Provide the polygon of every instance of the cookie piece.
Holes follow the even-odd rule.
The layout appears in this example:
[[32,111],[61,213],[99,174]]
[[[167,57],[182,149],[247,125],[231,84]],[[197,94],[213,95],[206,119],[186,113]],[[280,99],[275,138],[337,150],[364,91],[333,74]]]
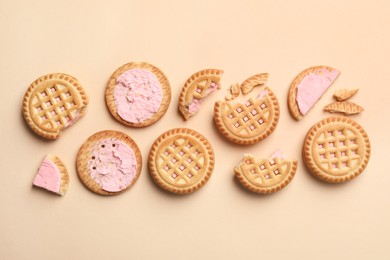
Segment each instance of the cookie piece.
[[199,111],[201,104],[206,97],[220,88],[220,81],[223,74],[223,70],[213,69],[205,69],[193,74],[185,83],[179,97],[179,110],[183,116],[184,120],[187,120]]
[[88,101],[88,99],[83,88],[75,78],[69,75],[61,73],[55,73],[42,76],[33,82],[26,91],[23,102],[23,113],[25,120],[30,128],[38,135],[47,139],[58,139],[64,129],[72,125],[85,114]]
[[44,157],[44,158],[37,172],[33,181],[33,185],[46,190],[62,196],[66,194],[68,188],[69,182],[69,177],[68,172],[65,165],[58,156],[49,154]]
[[122,132],[110,130],[106,130],[94,134],[88,138],[80,148],[77,155],[77,163],[76,161],[78,176],[87,188],[96,193],[102,195],[114,195],[119,194],[129,189],[136,181],[141,173],[142,165],[142,159],[140,151],[136,143],[131,137]]
[[307,69],[302,72],[295,77],[290,87],[288,97],[288,104],[290,113],[292,117],[296,120],[301,120],[305,116],[331,85],[341,72],[333,68],[326,66],[315,66]]
[[217,127],[221,134],[233,143],[245,145],[253,144],[259,142],[271,134],[276,128],[279,118],[280,110],[278,100],[270,88],[266,87],[262,87],[260,94],[257,98],[250,98],[244,103],[232,101],[216,101],[214,108],[214,117]]
[[364,111],[364,108],[354,103],[346,101],[342,101],[344,102],[334,102],[324,107],[324,110],[331,113],[341,113],[347,115],[351,115],[358,114]]
[[166,76],[161,70],[154,66],[145,62],[132,62],[124,65],[119,68],[113,73],[108,82],[105,93],[106,104],[110,112],[115,119],[126,126],[135,127],[146,127],[156,122],[164,115],[168,108],[171,100],[171,89],[170,84]]
[[269,75],[268,73],[262,73],[250,77],[243,82],[240,87],[242,94],[246,95],[253,91],[254,88],[257,87],[263,87],[267,83]]
[[303,159],[310,172],[321,180],[326,182],[337,183],[348,181],[356,177],[363,172],[367,165],[370,157],[370,142],[367,134],[363,128],[356,122],[351,119],[343,117],[330,117],[320,121],[311,128],[307,134],[303,146]]
[[181,194],[186,194],[194,192],[204,186],[209,179],[214,169],[214,153],[210,143],[204,136],[194,130],[185,128],[176,128],[168,131],[159,136],[150,149],[148,161],[149,171],[154,181],[162,188],[170,192]]
[[230,86],[229,91],[230,93],[229,94],[225,96],[225,100],[228,101],[229,101],[233,100],[239,96],[240,92],[240,84],[236,83]]
[[244,187],[253,192],[257,193],[266,194],[275,192],[285,187],[293,178],[296,172],[298,162],[295,160],[286,159],[278,149],[269,159],[257,159],[252,155],[248,154],[244,155],[239,165],[235,167],[234,172],[235,172],[235,176]]
[[358,89],[339,89],[333,94],[334,98],[338,101],[344,101],[354,96],[360,90]]

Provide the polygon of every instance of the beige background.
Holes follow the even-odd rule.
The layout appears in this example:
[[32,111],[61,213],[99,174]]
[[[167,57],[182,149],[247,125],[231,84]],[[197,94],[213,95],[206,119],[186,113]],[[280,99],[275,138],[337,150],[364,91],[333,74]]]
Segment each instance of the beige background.
[[[389,90],[390,2],[386,0],[358,1],[316,1],[310,0],[288,1],[114,1],[30,1],[0,0],[0,13],[1,138],[0,241],[0,259],[390,259],[388,242],[390,233],[390,177],[388,165],[390,131],[388,110]],[[75,157],[78,149],[85,139],[95,132],[106,129],[120,130],[130,135],[137,141],[145,161],[151,144],[163,132],[174,127],[189,127],[199,131],[211,141],[216,153],[216,166],[212,177],[204,188],[189,196],[176,196],[163,192],[152,182],[145,164],[140,179],[128,192],[115,197],[104,197],[93,194],[82,185],[76,174]],[[365,113],[352,117],[364,126],[370,137],[373,151],[369,165],[360,177],[344,185],[328,185],[315,180],[304,168],[300,154],[303,138],[310,126],[328,115],[321,108],[330,102],[332,93],[338,88],[361,88],[353,101],[365,107]],[[225,97],[227,86],[260,72],[270,72],[269,85],[280,100],[281,118],[276,131],[267,139],[256,145],[245,147],[230,144],[219,135],[213,122],[212,111],[214,102]],[[112,71],[128,61],[147,61],[161,68],[170,80],[173,94],[171,104],[165,116],[153,126],[142,129],[131,129],[117,123],[109,114],[104,102],[105,85]],[[27,86],[38,77],[51,72],[65,72],[77,77],[91,97],[87,115],[56,141],[46,141],[34,135],[26,126],[21,114],[22,99]],[[246,191],[234,181],[232,170],[244,153],[253,153],[262,158],[270,155],[277,147],[300,162],[295,179],[283,190],[270,196],[259,196]],[[289,85],[296,74],[307,67],[321,64],[332,66],[343,72],[336,82],[304,120],[295,123],[289,115],[286,102]],[[223,89],[205,101],[201,111],[188,122],[183,122],[177,111],[177,101],[182,85],[193,72],[210,67],[224,69]],[[31,182],[44,155],[48,152],[58,154],[68,166],[71,180],[67,195],[61,198],[32,187]]]

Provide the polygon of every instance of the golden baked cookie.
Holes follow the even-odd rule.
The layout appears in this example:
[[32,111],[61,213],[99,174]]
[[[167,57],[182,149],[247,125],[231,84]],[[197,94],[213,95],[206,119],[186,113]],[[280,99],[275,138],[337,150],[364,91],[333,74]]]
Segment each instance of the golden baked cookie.
[[176,128],[168,131],[159,136],[150,149],[148,161],[149,169],[151,175],[153,179],[159,186],[167,191],[179,194],[186,194],[191,193],[201,188],[209,180],[214,168],[214,153],[210,143],[204,136],[194,130],[185,128]]
[[347,115],[353,115],[358,114],[364,111],[364,108],[354,103],[346,101],[341,101],[343,102],[334,102],[324,107],[324,110],[331,113],[341,113]]
[[285,187],[293,178],[296,172],[298,162],[296,160],[286,159],[278,150],[268,159],[257,159],[252,155],[248,154],[244,155],[239,165],[235,167],[234,172],[235,172],[235,176],[244,187],[253,192],[266,194],[275,192]]
[[214,118],[218,129],[224,137],[234,143],[245,145],[253,144],[259,142],[271,134],[276,128],[279,118],[280,110],[278,100],[270,88],[266,87],[261,87],[260,95],[256,98],[249,98],[246,102],[228,101],[216,101],[214,108]]
[[243,95],[250,94],[248,93],[252,92],[255,87],[263,87],[267,83],[269,76],[269,74],[267,73],[261,73],[250,77],[243,82],[240,86],[241,91]]
[[77,163],[76,161],[78,175],[85,186],[92,191],[101,195],[114,195],[119,194],[129,189],[136,181],[141,173],[142,165],[142,159],[140,151],[134,140],[129,136],[122,132],[110,130],[106,130],[94,134],[87,139],[80,148],[77,155]]
[[370,142],[367,134],[363,128],[356,122],[351,119],[342,117],[330,117],[320,121],[311,128],[307,134],[303,146],[303,160],[312,174],[322,180],[327,182],[336,183],[348,181],[356,177],[363,172],[367,165],[370,157]]
[[75,78],[69,75],[61,73],[55,73],[42,76],[33,82],[26,91],[23,102],[23,115],[29,127],[38,135],[48,139],[58,139],[64,129],[72,125],[85,114],[88,101],[88,99],[83,88]]
[[296,76],[292,82],[289,90],[288,97],[288,105],[291,116],[296,120],[301,120],[312,108],[325,92],[332,84],[339,75],[340,73],[339,71],[333,68],[326,66],[315,66],[306,69]]
[[199,111],[201,104],[205,98],[215,91],[220,88],[220,81],[223,74],[223,70],[213,69],[205,69],[200,71],[193,74],[185,83],[180,94],[179,99],[179,110],[183,116],[184,120],[187,120]]
[[44,158],[37,172],[33,181],[33,185],[46,190],[62,196],[66,194],[68,188],[69,182],[69,175],[67,169],[65,165],[57,155],[47,154]]
[[158,68],[145,62],[132,62],[124,65],[119,68],[113,73],[108,82],[105,93],[106,104],[112,116],[118,121],[126,126],[135,127],[146,127],[158,121],[166,112],[169,106],[171,99],[171,89],[170,84],[165,74]]

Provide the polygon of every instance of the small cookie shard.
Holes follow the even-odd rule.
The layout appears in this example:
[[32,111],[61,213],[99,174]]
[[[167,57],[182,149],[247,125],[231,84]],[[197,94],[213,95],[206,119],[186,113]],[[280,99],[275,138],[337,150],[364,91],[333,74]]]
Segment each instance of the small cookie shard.
[[170,192],[178,194],[186,194],[194,192],[204,186],[209,179],[214,169],[214,153],[210,143],[203,135],[191,129],[183,128],[176,128],[168,131],[159,136],[153,144],[150,150],[148,164],[150,173],[154,181],[162,188]]
[[324,110],[331,113],[342,113],[346,115],[351,115],[358,114],[364,111],[364,108],[354,103],[346,101],[342,102],[334,102],[324,107]]
[[23,104],[23,115],[29,127],[37,134],[48,139],[58,139],[64,129],[72,125],[85,114],[88,101],[88,99],[83,88],[75,78],[69,75],[61,73],[55,73],[42,76],[36,80],[30,85],[25,94]]
[[356,177],[363,172],[367,165],[371,154],[370,142],[367,134],[363,128],[356,122],[349,118],[341,117],[330,117],[322,120],[313,126],[307,134],[303,146],[303,159],[310,172],[316,177],[325,182],[335,183],[346,182]]
[[359,90],[360,89],[339,89],[333,94],[334,98],[338,101],[344,101],[354,96]]
[[339,76],[340,72],[333,68],[325,66],[315,66],[307,69],[302,72],[295,77],[290,87],[289,92],[288,99],[289,111],[293,118],[297,120],[301,120],[311,109],[335,80]]
[[107,84],[105,96],[106,100],[106,104],[111,114],[116,120],[125,125],[132,127],[146,127],[156,122],[164,115],[168,108],[171,100],[171,89],[170,84],[165,74],[158,68],[146,62],[130,62],[118,68],[111,76]]
[[201,104],[205,98],[218,89],[220,89],[220,81],[223,74],[223,70],[213,69],[205,69],[193,74],[186,82],[180,94],[179,99],[179,110],[183,116],[184,120],[187,120],[198,112],[200,109]]
[[232,84],[229,89],[230,94],[228,94],[225,98],[226,101],[229,101],[233,100],[239,96],[240,92],[240,85],[237,83],[233,84]]
[[129,136],[122,132],[110,130],[106,130],[94,134],[88,138],[80,148],[77,155],[77,171],[80,178],[84,185],[93,192],[102,195],[117,195],[129,189],[137,180],[141,172],[142,164],[142,159],[140,151],[134,140]]
[[279,118],[280,111],[278,101],[271,89],[264,86],[257,98],[250,98],[244,103],[232,101],[216,101],[214,108],[214,117],[217,127],[221,134],[233,143],[245,145],[253,144],[259,142],[271,134],[276,128]]
[[44,157],[44,158],[33,181],[33,185],[46,190],[62,196],[65,195],[68,188],[69,180],[69,176],[66,168],[63,162],[59,158],[58,156],[52,155],[48,155]]
[[296,172],[298,162],[295,160],[286,159],[284,155],[277,149],[269,159],[257,159],[250,155],[245,155],[239,165],[235,167],[234,171],[236,177],[244,187],[253,192],[266,194],[275,192],[285,187],[293,178]]
[[257,87],[263,87],[267,83],[269,75],[268,73],[263,73],[259,74],[252,76],[244,81],[240,86],[242,94],[246,95],[253,91],[254,88]]

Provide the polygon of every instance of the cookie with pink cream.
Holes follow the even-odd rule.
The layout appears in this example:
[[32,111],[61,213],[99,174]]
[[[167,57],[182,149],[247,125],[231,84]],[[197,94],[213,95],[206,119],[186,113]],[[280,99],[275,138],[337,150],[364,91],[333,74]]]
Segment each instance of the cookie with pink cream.
[[184,120],[188,120],[189,118],[193,116],[200,110],[201,104],[205,98],[220,88],[220,81],[223,74],[223,70],[213,69],[205,69],[192,74],[185,83],[180,94],[179,99],[179,110],[183,116]]
[[119,68],[113,73],[108,82],[105,93],[106,104],[113,117],[122,124],[133,127],[146,127],[158,121],[165,113],[169,106],[171,98],[171,91],[170,84],[165,74],[158,68],[150,64],[143,62],[132,62],[124,65]]
[[307,114],[340,74],[339,70],[326,66],[315,66],[306,69],[296,76],[293,81],[291,85],[289,90],[288,101],[289,110],[292,117],[296,120],[300,120]]
[[66,194],[68,188],[69,182],[69,177],[68,172],[65,165],[58,156],[49,154],[44,157],[44,158],[37,172],[33,181],[33,186],[38,187],[62,196]]
[[107,130],[96,133],[88,138],[80,148],[78,152],[76,164],[79,177],[86,187],[97,194],[104,195],[114,195],[119,194],[129,189],[136,181],[141,173],[142,163],[141,153],[137,145],[133,139],[127,135],[118,131]]

